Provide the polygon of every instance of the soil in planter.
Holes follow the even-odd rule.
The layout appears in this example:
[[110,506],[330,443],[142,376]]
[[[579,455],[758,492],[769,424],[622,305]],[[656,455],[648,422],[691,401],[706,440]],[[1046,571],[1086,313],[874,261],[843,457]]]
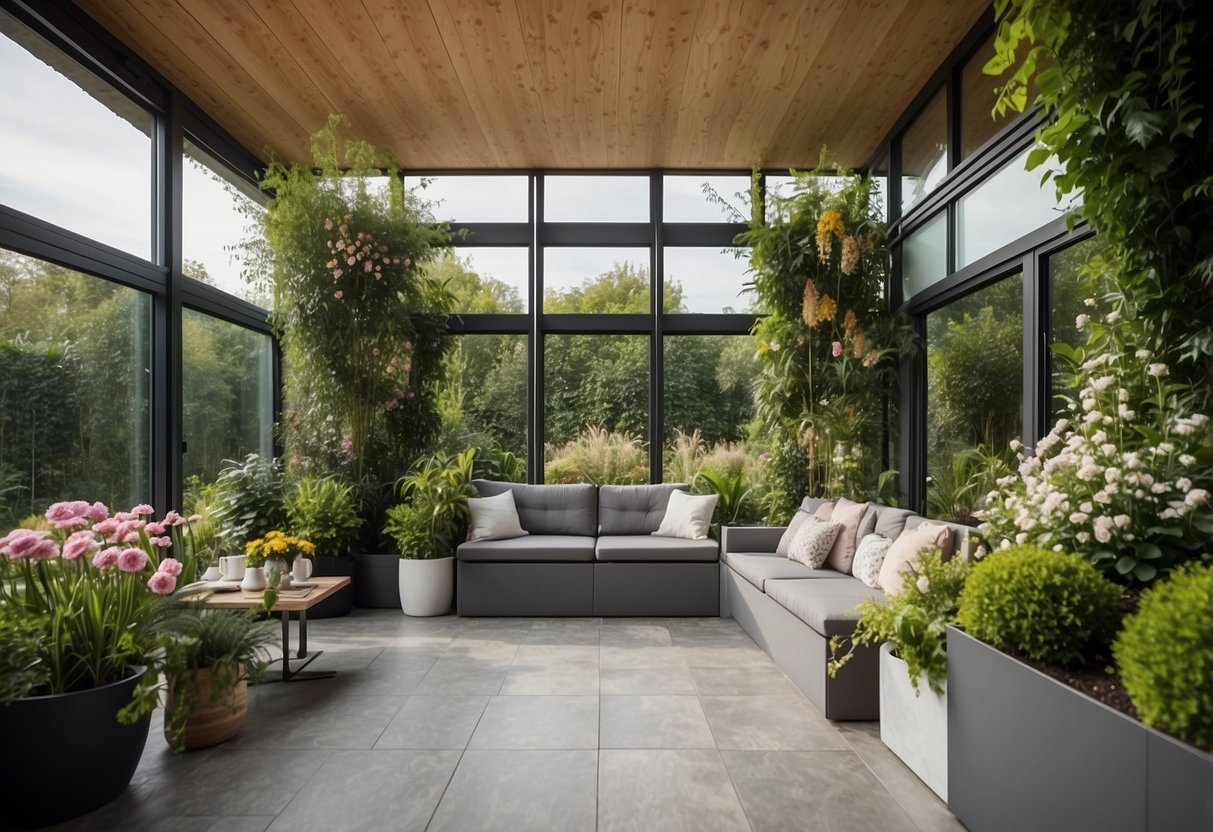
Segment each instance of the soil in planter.
[[1017,657],[1021,661],[1050,677],[1136,720],[1140,719],[1118,676],[1101,669],[1068,669],[1022,657]]

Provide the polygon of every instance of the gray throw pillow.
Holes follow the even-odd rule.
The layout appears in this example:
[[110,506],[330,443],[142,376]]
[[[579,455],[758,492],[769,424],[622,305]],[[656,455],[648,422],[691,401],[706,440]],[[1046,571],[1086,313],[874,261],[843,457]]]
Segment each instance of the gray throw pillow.
[[893,541],[886,537],[876,534],[868,534],[859,541],[852,564],[852,575],[869,587],[876,589],[880,588],[879,579],[880,571],[887,553]]

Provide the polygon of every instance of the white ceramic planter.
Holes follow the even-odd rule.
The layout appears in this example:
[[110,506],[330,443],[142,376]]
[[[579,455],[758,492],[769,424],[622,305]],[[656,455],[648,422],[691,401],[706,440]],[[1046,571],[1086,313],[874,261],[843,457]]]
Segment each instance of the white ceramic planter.
[[399,559],[399,589],[401,608],[405,614],[417,617],[444,615],[450,611],[453,598],[454,557],[436,559],[415,560]]
[[946,802],[948,791],[948,727],[946,694],[936,694],[930,689],[924,674],[919,680],[918,694],[913,688],[905,662],[892,654],[891,644],[887,643],[880,648],[880,724],[881,740],[929,787]]

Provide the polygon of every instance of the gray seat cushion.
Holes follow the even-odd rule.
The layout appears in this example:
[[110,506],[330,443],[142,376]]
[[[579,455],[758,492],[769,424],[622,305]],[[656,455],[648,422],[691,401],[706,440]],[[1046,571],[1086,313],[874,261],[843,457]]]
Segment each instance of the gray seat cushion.
[[456,549],[456,557],[463,561],[525,562],[589,562],[594,560],[595,537],[589,536],[550,535],[529,535],[524,537],[502,540],[464,542]]
[[875,521],[871,528],[865,531],[876,533],[893,540],[900,536],[910,518],[919,517],[913,512],[906,509],[900,509],[874,503],[870,505],[875,514]]
[[811,569],[803,564],[785,557],[768,553],[727,553],[724,557],[726,563],[736,572],[760,590],[766,591],[767,581],[794,579],[814,579],[847,578],[848,576],[831,569]]
[[598,561],[665,562],[709,562],[718,560],[718,546],[715,540],[695,540],[647,535],[600,536],[597,543],[596,556]]
[[549,485],[532,485],[481,480],[474,480],[473,484],[482,497],[494,496],[512,490],[522,529],[533,535],[566,535],[594,537],[597,533],[597,499],[595,486],[591,484]]
[[668,484],[628,486],[604,485],[598,488],[598,511],[599,535],[646,535],[658,530],[666,512],[671,493],[676,490],[686,491],[688,486],[678,483]]
[[856,579],[850,578],[846,580],[772,580],[766,583],[766,594],[818,633],[826,637],[852,633],[858,617],[855,608],[865,598],[884,600],[886,596],[883,592],[868,587]]

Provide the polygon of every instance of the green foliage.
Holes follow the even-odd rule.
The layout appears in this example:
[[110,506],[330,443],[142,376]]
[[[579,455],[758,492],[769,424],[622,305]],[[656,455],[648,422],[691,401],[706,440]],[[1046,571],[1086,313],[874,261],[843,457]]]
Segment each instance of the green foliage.
[[1128,618],[1112,649],[1123,683],[1143,721],[1203,750],[1213,751],[1213,564],[1190,564],[1143,593],[1138,611]]
[[43,662],[39,641],[46,631],[46,622],[44,618],[23,614],[16,605],[0,604],[0,704],[23,698],[49,682],[49,673]]
[[356,541],[362,522],[358,515],[358,508],[353,487],[329,477],[320,478],[305,476],[296,481],[290,489],[284,507],[291,533],[312,542],[319,554],[336,557],[347,555]]
[[1117,269],[1117,288],[1139,305],[1136,325],[1151,336],[1151,352],[1179,366],[1185,381],[1204,381],[1198,397],[1206,405],[1210,396],[1209,371],[1213,350],[1213,145],[1210,141],[1209,53],[1213,34],[1213,6],[1203,0],[1140,0],[1111,4],[1094,0],[997,0],[996,54],[985,67],[986,73],[1007,77],[996,111],[1025,109],[1029,82],[1040,90],[1038,100],[1055,116],[1038,130],[1038,146],[1028,157],[1030,170],[1055,156],[1064,171],[1053,177],[1059,197],[1082,192],[1080,214],[1102,238]]
[[852,636],[833,636],[830,641],[831,657],[828,667],[831,678],[851,659],[857,646],[892,643],[896,655],[905,661],[912,686],[917,693],[921,677],[925,675],[929,687],[936,693],[944,693],[947,675],[946,629],[955,619],[962,590],[969,572],[969,563],[960,557],[944,562],[938,550],[922,554],[910,565],[901,592],[890,595],[886,602],[866,598],[859,606],[859,619]]
[[974,565],[960,598],[957,621],[970,635],[999,649],[1037,660],[1068,666],[1080,665],[1104,655],[1118,625],[1120,590],[1082,556],[1027,546],[1020,546],[996,552]]
[[402,502],[388,510],[385,531],[395,542],[403,558],[410,559],[440,558],[450,556],[453,545],[465,534],[468,517],[468,498],[478,496],[472,482],[475,475],[475,448],[469,448],[454,456],[441,452],[420,462],[400,483],[399,490]]
[[999,479],[1012,473],[1007,461],[1010,452],[996,453],[983,444],[976,447],[953,451],[947,465],[932,465],[928,479],[927,503],[929,516],[964,524],[976,524],[975,509],[981,508]]
[[264,536],[269,531],[286,527],[286,515],[283,505],[286,487],[282,464],[279,460],[263,458],[257,454],[251,454],[241,463],[231,462],[220,474],[214,486],[215,503],[213,516],[227,545],[243,553],[245,545],[250,541]]
[[[819,176],[798,173],[791,196],[776,200],[770,222],[753,221],[737,242],[751,247],[752,289],[764,318],[755,326],[760,372],[756,386],[759,417],[778,442],[775,487],[785,492],[772,500],[772,509],[784,514],[805,495],[866,495],[874,492],[883,424],[881,409],[872,405],[887,396],[895,381],[893,354],[909,347],[908,331],[888,316],[883,295],[888,269],[886,233],[872,180],[841,174],[840,187],[826,187]],[[791,469],[802,465],[807,469],[803,489]],[[788,443],[799,443],[805,454],[798,454]]]
[[550,483],[641,484],[649,482],[648,454],[641,439],[628,433],[616,433],[591,425],[576,439],[555,449],[549,448],[544,481]]
[[700,477],[706,484],[712,493],[717,494],[722,524],[734,524],[738,523],[752,493],[752,489],[746,481],[744,473],[739,471],[730,475],[708,469],[700,472]]

